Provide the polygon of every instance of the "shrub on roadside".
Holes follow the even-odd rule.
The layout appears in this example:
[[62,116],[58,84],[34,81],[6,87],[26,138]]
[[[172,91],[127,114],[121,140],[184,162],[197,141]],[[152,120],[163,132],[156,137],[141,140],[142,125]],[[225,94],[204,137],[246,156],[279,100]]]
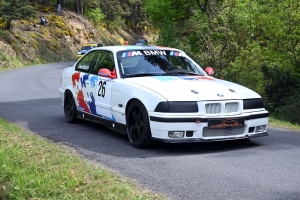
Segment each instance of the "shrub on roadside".
[[277,118],[294,123],[300,124],[300,113],[299,109],[300,103],[299,99],[300,97],[300,78],[299,80],[300,75],[297,71],[285,70],[281,69],[276,66],[272,68],[265,65],[261,67],[264,77],[265,83],[264,85],[265,89],[264,97],[266,107],[270,114]]

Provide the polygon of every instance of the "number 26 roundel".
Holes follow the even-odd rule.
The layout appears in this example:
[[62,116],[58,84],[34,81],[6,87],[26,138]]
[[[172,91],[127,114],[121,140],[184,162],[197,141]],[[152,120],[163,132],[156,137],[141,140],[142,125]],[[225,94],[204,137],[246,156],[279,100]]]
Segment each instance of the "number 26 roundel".
[[100,86],[98,92],[98,96],[103,97],[105,97],[105,89],[106,81],[101,81],[100,80],[99,85]]

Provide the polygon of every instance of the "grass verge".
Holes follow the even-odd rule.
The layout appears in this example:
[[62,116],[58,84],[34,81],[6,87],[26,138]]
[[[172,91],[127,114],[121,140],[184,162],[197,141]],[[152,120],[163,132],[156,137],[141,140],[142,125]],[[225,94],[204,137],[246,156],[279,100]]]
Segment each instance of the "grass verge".
[[81,199],[127,199],[137,199],[142,200],[147,199],[166,199],[165,197],[142,189],[132,181],[111,172],[105,169],[102,169],[79,155],[70,148],[53,142],[32,133],[0,118],[0,199]]
[[280,128],[296,131],[300,131],[300,125],[289,123],[291,122],[288,122],[276,119],[272,117],[269,117],[269,123],[268,125],[272,127],[279,128]]

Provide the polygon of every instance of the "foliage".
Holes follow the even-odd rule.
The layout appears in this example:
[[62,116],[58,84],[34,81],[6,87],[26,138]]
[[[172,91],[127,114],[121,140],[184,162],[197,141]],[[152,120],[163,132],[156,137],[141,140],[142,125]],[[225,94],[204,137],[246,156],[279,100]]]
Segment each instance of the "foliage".
[[122,27],[123,28],[131,29],[137,32],[141,32],[144,30],[144,26],[148,26],[149,24],[147,20],[147,17],[145,13],[143,4],[141,0],[100,0],[100,8],[104,15],[104,17],[105,27],[109,29],[114,29]]
[[100,9],[100,7],[96,7],[98,8],[91,10],[87,10],[87,12],[85,14],[88,20],[95,25],[99,25],[101,24],[103,19],[104,19],[104,16]]
[[299,99],[300,97],[300,80],[298,74],[292,74],[291,70],[281,69],[277,66],[271,68],[264,65],[261,68],[263,72],[264,77],[265,93],[265,102],[268,110],[275,116],[280,119],[283,119],[291,122],[300,124],[300,113],[299,109],[300,103]]
[[23,19],[28,19],[35,16],[35,11],[30,5],[29,7],[29,2],[26,0],[11,0],[9,1],[0,1],[0,17],[2,21],[2,22],[6,22],[6,26],[9,30],[10,26],[10,22],[13,20],[18,19],[18,20]]
[[[288,0],[281,1],[223,0],[192,0],[188,1],[182,0],[143,0],[144,5],[149,19],[155,30],[159,30],[157,44],[171,46],[183,49],[196,60],[201,62],[202,66],[210,66],[215,68],[217,77],[236,82],[254,90],[261,94],[263,97],[267,96],[268,107],[272,113],[283,113],[281,108],[286,107],[290,107],[290,103],[298,98],[296,94],[291,96],[289,88],[294,88],[294,78],[291,81],[287,81],[289,72],[291,77],[300,77],[300,72],[298,64],[300,53],[300,14],[298,11],[300,4],[298,1]],[[265,66],[273,76],[272,81],[265,82],[266,74],[266,69],[263,74],[260,66]],[[277,96],[281,96],[280,100],[276,96],[276,87],[283,87],[283,80],[285,88],[279,91]],[[293,109],[285,109],[286,111],[290,110],[290,114],[285,113],[284,116],[292,116]],[[284,71],[285,75],[276,72],[276,68],[270,66],[277,66],[280,72]],[[274,109],[279,109],[277,103],[280,103],[280,112]],[[281,98],[287,95],[291,99]],[[299,113],[295,118],[300,118]],[[278,74],[279,78],[275,78]],[[299,90],[298,86],[295,90]],[[270,86],[275,87],[271,89]]]

